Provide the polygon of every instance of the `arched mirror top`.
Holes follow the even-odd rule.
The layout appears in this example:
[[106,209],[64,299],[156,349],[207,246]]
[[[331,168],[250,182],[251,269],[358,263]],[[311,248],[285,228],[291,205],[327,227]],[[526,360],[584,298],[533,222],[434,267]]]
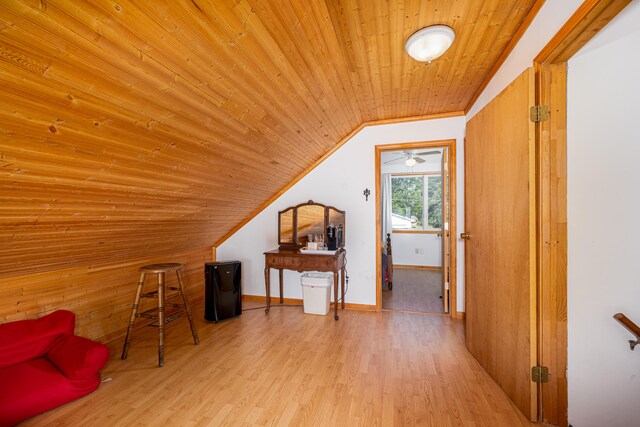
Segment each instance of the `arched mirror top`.
[[346,213],[338,208],[310,201],[280,211],[278,215],[278,225],[279,247],[305,247],[311,242],[324,243],[328,249],[336,249],[344,246],[345,241]]

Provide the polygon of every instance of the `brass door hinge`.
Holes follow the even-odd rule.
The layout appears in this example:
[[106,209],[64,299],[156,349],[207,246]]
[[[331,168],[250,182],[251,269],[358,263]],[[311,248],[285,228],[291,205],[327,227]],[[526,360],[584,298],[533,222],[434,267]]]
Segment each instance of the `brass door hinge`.
[[549,116],[549,107],[545,105],[536,105],[531,107],[530,108],[530,121],[535,123],[544,121],[548,120]]
[[549,371],[547,367],[543,366],[533,366],[531,372],[532,381],[538,383],[547,383],[549,379]]

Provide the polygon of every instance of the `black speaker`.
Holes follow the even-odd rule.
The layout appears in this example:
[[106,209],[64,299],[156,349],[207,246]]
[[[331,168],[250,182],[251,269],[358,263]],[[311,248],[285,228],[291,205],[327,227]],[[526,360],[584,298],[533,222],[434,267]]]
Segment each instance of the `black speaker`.
[[330,224],[327,228],[326,232],[327,234],[327,249],[330,250],[336,250],[337,248],[337,240],[336,229],[334,225]]
[[236,317],[240,315],[242,311],[241,295],[241,264],[238,260],[225,262],[205,263],[205,320],[216,323],[221,320]]

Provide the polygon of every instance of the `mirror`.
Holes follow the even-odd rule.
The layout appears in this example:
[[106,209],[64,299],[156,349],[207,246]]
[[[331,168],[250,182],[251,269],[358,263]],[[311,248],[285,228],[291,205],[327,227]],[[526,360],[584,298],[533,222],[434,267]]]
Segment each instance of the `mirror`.
[[298,244],[306,246],[307,242],[324,242],[325,224],[325,208],[323,205],[311,204],[301,206],[297,208],[297,230]]
[[294,244],[294,208],[290,208],[280,213],[279,234],[280,244]]
[[336,227],[337,241],[337,247],[344,247],[345,236],[344,232],[345,224],[345,212],[336,209],[332,207],[327,207],[328,215],[328,224],[332,224]]
[[309,241],[317,241],[329,244],[328,237],[326,236],[328,224],[333,224],[335,228],[335,243],[336,247],[343,247],[345,240],[346,217],[345,212],[332,207],[310,201],[309,202],[285,209],[279,212],[278,234],[279,238],[278,245],[286,247],[297,247],[306,246]]

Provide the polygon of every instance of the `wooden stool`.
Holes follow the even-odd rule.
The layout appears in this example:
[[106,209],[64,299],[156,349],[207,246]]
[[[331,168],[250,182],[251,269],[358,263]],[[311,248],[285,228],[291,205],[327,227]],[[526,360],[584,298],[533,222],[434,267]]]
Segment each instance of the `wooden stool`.
[[[177,291],[182,297],[183,304],[168,304],[173,307],[184,308],[187,314],[195,344],[199,344],[199,341],[188,303],[184,288],[181,272],[183,265],[178,263],[167,263],[163,264],[156,264],[144,266],[139,268],[140,276],[134,301],[121,359],[126,359],[134,326],[135,318],[140,317],[153,319],[157,319],[158,329],[158,345],[159,367],[164,366],[164,338],[165,312],[165,272],[175,271],[177,276],[179,287],[177,288],[171,287],[168,289]],[[158,290],[142,294],[146,273],[157,274]],[[138,314],[139,303],[141,298],[158,298],[158,307]],[[155,310],[158,314],[154,314]]]

